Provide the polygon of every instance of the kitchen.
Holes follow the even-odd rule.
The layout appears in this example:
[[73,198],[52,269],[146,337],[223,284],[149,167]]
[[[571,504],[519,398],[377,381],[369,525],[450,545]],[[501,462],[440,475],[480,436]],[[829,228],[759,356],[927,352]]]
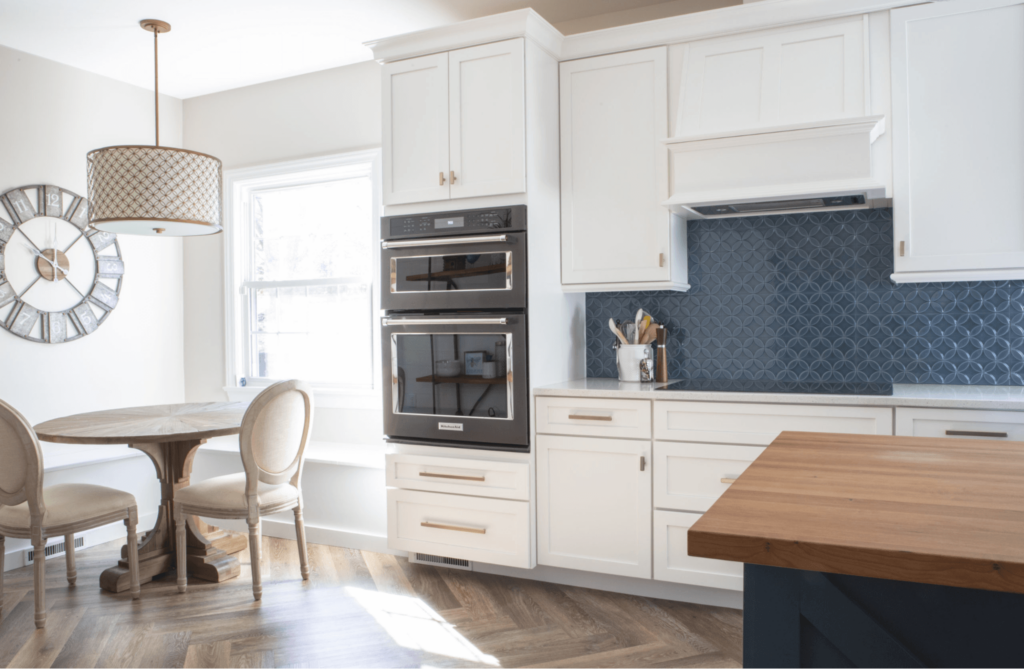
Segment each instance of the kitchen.
[[[923,495],[935,493],[936,459],[1007,457],[996,470],[1011,474],[1016,441],[1024,440],[1021,235],[1023,4],[1007,0],[937,2],[765,0],[644,20],[612,15],[552,26],[541,7],[438,23],[366,43],[373,60],[221,90],[162,99],[168,142],[224,161],[223,234],[180,241],[118,236],[130,274],[110,322],[82,341],[53,346],[4,337],[41,368],[107,335],[106,347],[131,339],[127,317],[161,320],[168,359],[123,352],[159,369],[114,370],[89,367],[105,393],[82,402],[66,389],[28,390],[12,378],[1,387],[43,437],[61,438],[42,424],[84,412],[162,403],[251,402],[275,380],[309,379],[316,406],[301,487],[306,498],[304,534],[314,557],[327,547],[359,552],[378,592],[418,593],[415,584],[434,582],[434,612],[473,610],[474,592],[524,582],[528,601],[549,610],[531,623],[507,613],[517,642],[489,638],[466,621],[462,642],[513,666],[572,661],[583,666],[1014,664],[996,639],[956,646],[965,655],[933,655],[935,636],[849,622],[880,617],[858,594],[814,611],[797,595],[794,630],[765,632],[776,610],[756,597],[794,570],[947,589],[913,596],[937,602],[948,591],[1018,593],[1014,495],[954,508],[960,497],[928,500],[950,506],[939,533],[966,518],[1006,579],[984,582],[930,577],[909,567],[893,574],[726,549],[739,535],[777,545],[809,529],[797,510],[760,534],[725,514],[751,495],[776,505],[814,474],[796,472],[781,490],[763,483],[797,433],[825,433],[810,461],[829,463],[826,443],[846,443],[851,453],[914,451],[920,466],[888,475]],[[44,443],[48,480],[129,486],[139,502],[140,530],[165,522],[151,464],[123,446]],[[209,542],[195,565],[218,566],[214,587],[243,595],[255,584],[243,521],[210,519],[188,540]],[[269,516],[261,522],[265,608],[299,585],[274,576],[274,564],[293,552],[300,515]],[[267,259],[249,249],[294,243],[296,221],[322,219],[317,197],[274,200],[288,188],[320,185],[358,232],[297,228],[317,244]],[[6,170],[4,192],[27,182],[77,185],[85,150],[124,140],[89,137],[57,175],[44,155]],[[197,436],[191,485],[239,474],[238,436]],[[0,619],[0,641],[16,620],[29,626],[12,635],[31,639],[31,566],[8,575],[8,591],[29,593]],[[546,642],[530,633],[570,614],[549,601],[587,602],[592,633],[564,628]],[[261,661],[360,664],[367,658],[277,648]],[[853,552],[916,533],[883,521]],[[0,33],[12,79],[32,49]],[[647,620],[648,633],[620,619],[625,612],[656,609],[668,628]],[[166,565],[141,585],[142,605],[161,586],[175,590]],[[158,292],[148,315],[129,310],[146,301],[136,277],[147,273]],[[934,559],[966,560],[957,541],[938,541]],[[291,272],[285,261],[316,255],[319,275]],[[88,545],[124,539],[124,530],[98,532]],[[223,640],[192,632],[196,645],[223,650]],[[7,539],[7,568],[28,540]],[[611,633],[613,646],[571,640]],[[977,493],[980,478],[949,483]]]

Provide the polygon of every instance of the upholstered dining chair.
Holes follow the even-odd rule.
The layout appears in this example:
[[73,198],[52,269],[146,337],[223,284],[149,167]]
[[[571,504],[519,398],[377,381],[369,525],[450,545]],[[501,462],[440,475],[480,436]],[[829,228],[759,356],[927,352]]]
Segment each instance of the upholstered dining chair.
[[73,586],[77,578],[74,550],[74,534],[122,520],[127,527],[128,554],[132,599],[140,598],[138,551],[136,528],[138,518],[136,500],[130,493],[91,484],[61,484],[43,488],[44,465],[41,448],[33,428],[17,410],[0,399],[0,613],[2,615],[4,542],[6,536],[30,539],[35,553],[34,564],[35,624],[37,628],[45,627],[46,616],[45,597],[45,549],[47,537],[64,535],[66,548],[67,581]]
[[292,509],[294,514],[302,579],[309,580],[309,570],[302,512],[303,502],[300,484],[306,446],[311,427],[313,414],[312,394],[306,383],[293,380],[275,383],[264,390],[253,400],[243,417],[239,442],[244,473],[215,477],[175,491],[174,513],[177,556],[177,583],[180,594],[187,591],[185,517],[191,515],[220,519],[245,519],[248,523],[254,599],[258,601],[262,595],[261,572],[261,517]]

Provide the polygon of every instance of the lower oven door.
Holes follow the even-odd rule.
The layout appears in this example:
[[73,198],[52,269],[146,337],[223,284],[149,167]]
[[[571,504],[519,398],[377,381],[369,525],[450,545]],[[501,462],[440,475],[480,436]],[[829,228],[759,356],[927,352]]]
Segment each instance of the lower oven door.
[[384,371],[384,432],[390,438],[476,444],[527,449],[529,444],[526,318],[523,314],[462,314],[458,315],[386,317],[382,319],[382,332]]

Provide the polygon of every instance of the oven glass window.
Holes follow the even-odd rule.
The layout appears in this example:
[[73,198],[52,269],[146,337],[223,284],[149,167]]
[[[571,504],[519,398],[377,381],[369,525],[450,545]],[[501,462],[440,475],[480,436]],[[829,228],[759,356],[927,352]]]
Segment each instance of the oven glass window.
[[512,344],[512,334],[485,334],[460,333],[456,334],[392,334],[392,395],[395,413],[500,419],[512,419],[512,409],[510,405],[512,377],[509,354]]
[[492,253],[462,253],[408,257],[396,257],[391,259],[391,293],[403,293],[437,291],[461,291],[506,290],[511,289],[512,275],[511,269],[512,255],[512,251]]

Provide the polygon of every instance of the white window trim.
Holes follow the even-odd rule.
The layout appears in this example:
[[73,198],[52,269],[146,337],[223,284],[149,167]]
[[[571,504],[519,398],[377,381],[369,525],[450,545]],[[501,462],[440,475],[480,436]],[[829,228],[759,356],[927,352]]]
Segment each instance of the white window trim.
[[[245,225],[245,211],[235,206],[243,188],[257,185],[262,179],[280,185],[283,176],[295,175],[295,183],[307,183],[297,173],[346,167],[354,164],[370,162],[374,195],[372,206],[372,241],[379,240],[379,224],[382,188],[381,149],[374,149],[224,171],[225,210],[224,246],[225,384],[224,389],[230,401],[250,401],[271,382],[257,379],[243,387],[237,384],[246,369],[241,341],[243,330],[244,299],[239,292],[246,264],[243,254],[248,248],[248,231]],[[327,408],[380,409],[382,405],[381,370],[380,328],[373,327],[373,390],[351,388],[323,383],[313,384],[316,406]],[[374,314],[379,313],[380,295],[380,254],[373,253],[372,309]]]

